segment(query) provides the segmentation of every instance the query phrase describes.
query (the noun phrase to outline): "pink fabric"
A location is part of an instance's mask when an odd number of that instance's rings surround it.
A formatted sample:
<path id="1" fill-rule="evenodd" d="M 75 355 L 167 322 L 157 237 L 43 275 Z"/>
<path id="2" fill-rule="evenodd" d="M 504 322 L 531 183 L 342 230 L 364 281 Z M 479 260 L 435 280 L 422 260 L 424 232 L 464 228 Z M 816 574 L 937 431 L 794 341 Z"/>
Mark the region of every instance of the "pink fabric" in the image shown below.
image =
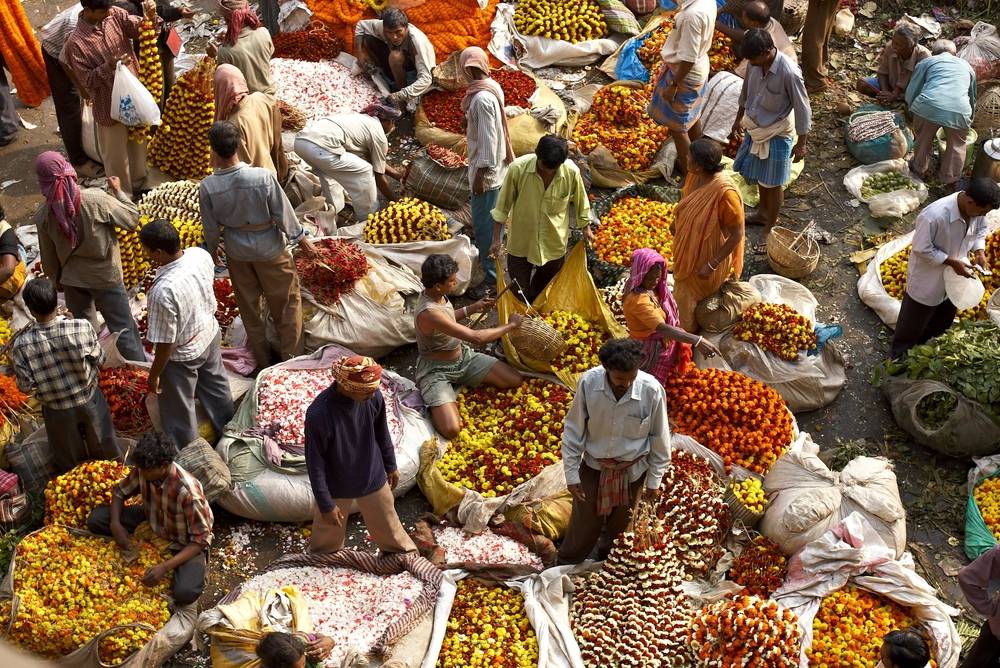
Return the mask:
<path id="1" fill-rule="evenodd" d="M 460 67 L 465 75 L 471 82 L 467 88 L 461 104 L 461 109 L 465 114 L 471 101 L 472 96 L 483 91 L 491 93 L 497 98 L 500 106 L 502 124 L 506 148 L 505 164 L 509 164 L 513 161 L 514 157 L 505 111 L 505 97 L 502 87 L 493 78 L 474 80 L 470 70 L 478 70 L 488 75 L 490 74 L 490 70 L 488 57 L 483 49 L 476 47 L 468 47 L 461 52 L 459 63 Z"/>
<path id="2" fill-rule="evenodd" d="M 71 164 L 59 153 L 52 151 L 45 151 L 36 158 L 35 166 L 40 189 L 45 198 L 48 209 L 56 219 L 60 229 L 74 248 L 79 244 L 79 221 L 81 201 L 81 193 L 77 180 L 77 174 Z"/>
<path id="3" fill-rule="evenodd" d="M 238 68 L 229 64 L 222 64 L 217 67 L 214 79 L 215 113 L 215 121 L 227 120 L 232 112 L 236 110 L 240 102 L 249 95 L 248 87 L 244 76 Z"/>
<path id="4" fill-rule="evenodd" d="M 665 324 L 675 327 L 679 327 L 679 316 L 677 304 L 667 284 L 667 264 L 663 257 L 653 249 L 642 248 L 634 251 L 632 255 L 629 278 L 626 285 L 626 294 L 642 290 L 642 283 L 648 272 L 657 264 L 664 268 L 654 292 L 665 315 Z M 659 333 L 655 332 L 644 340 L 645 357 L 642 369 L 650 373 L 662 382 L 676 369 L 681 371 L 691 357 L 688 345 L 672 339 L 664 339 Z"/>
<path id="5" fill-rule="evenodd" d="M 225 45 L 234 46 L 244 26 L 253 29 L 261 27 L 260 19 L 248 6 L 247 0 L 219 0 L 219 5 L 227 23 L 227 31 L 224 40 Z"/>

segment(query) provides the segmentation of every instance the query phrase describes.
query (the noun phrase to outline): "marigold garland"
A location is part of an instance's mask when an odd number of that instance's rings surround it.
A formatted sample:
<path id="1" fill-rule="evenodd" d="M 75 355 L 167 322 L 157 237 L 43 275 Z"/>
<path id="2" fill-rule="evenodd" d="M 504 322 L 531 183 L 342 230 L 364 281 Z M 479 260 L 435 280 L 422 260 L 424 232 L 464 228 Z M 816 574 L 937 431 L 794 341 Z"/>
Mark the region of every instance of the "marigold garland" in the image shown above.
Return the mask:
<path id="1" fill-rule="evenodd" d="M 741 593 L 767 598 L 771 596 L 784 582 L 788 570 L 787 558 L 775 542 L 762 535 L 758 535 L 746 545 L 738 557 L 734 560 L 730 569 L 729 576 L 732 581 L 745 587 Z"/>
<path id="2" fill-rule="evenodd" d="M 20 391 L 13 376 L 0 374 L 0 427 L 8 423 L 8 422 L 17 424 L 20 416 L 26 409 L 28 399 L 27 395 Z"/>
<path id="3" fill-rule="evenodd" d="M 37 107 L 50 95 L 50 90 L 40 44 L 28 19 L 22 3 L 18 0 L 7 0 L 0 4 L 0 33 L 3 37 L 0 41 L 0 56 L 12 76 L 12 84 L 17 90 L 17 95 L 27 107 Z"/>
<path id="4" fill-rule="evenodd" d="M 158 48 L 158 33 L 153 22 L 144 18 L 140 26 L 138 79 L 150 93 L 158 105 L 162 102 L 163 92 L 163 74 L 161 61 Z M 148 126 L 129 127 L 129 139 L 141 143 L 148 140 Z"/>
<path id="5" fill-rule="evenodd" d="M 149 145 L 149 162 L 159 169 L 177 178 L 199 180 L 211 173 L 208 131 L 214 119 L 215 108 L 214 93 L 214 76 L 216 60 L 205 57 L 193 69 L 181 75 L 171 90 L 165 106 L 161 124 Z"/>
<path id="6" fill-rule="evenodd" d="M 695 665 L 701 668 L 728 668 L 732 666 L 757 666 L 771 668 L 794 668 L 798 666 L 800 653 L 798 617 L 773 601 L 764 600 L 756 596 L 743 595 L 731 600 L 721 600 L 704 608 L 693 615 L 688 634 L 696 659 Z"/>

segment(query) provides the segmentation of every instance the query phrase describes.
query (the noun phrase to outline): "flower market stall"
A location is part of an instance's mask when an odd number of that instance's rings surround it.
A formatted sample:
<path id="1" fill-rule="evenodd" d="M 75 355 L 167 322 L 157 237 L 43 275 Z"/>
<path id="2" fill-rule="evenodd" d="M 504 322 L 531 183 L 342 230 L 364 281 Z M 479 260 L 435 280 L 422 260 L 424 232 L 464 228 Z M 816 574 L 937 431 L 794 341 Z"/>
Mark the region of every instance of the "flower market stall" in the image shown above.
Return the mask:
<path id="1" fill-rule="evenodd" d="M 489 44 L 489 50 L 498 59 L 506 64 L 536 69 L 553 66 L 581 66 L 590 64 L 614 51 L 618 43 L 610 37 L 611 29 L 602 8 L 604 4 L 596 0 L 588 0 L 572 3 L 562 3 L 557 0 L 521 0 L 515 4 L 498 4 L 492 26 L 493 36 Z M 630 17 L 636 33 L 639 28 L 633 17 L 629 14 L 623 23 L 627 26 Z"/>

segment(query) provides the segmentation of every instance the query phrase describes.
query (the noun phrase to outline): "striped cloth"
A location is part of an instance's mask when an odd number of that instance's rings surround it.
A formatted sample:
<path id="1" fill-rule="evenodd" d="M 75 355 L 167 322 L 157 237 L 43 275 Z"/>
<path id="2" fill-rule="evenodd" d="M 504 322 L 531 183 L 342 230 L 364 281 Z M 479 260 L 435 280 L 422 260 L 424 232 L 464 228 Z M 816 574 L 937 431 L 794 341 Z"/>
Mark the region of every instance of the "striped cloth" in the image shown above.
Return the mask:
<path id="1" fill-rule="evenodd" d="M 791 137 L 776 137 L 770 140 L 769 147 L 770 152 L 767 160 L 762 160 L 750 153 L 751 141 L 748 133 L 737 153 L 733 166 L 734 171 L 739 172 L 746 182 L 752 184 L 756 183 L 765 187 L 783 187 L 790 181 L 792 161 L 791 157 L 793 142 Z"/>
<path id="2" fill-rule="evenodd" d="M 647 112 L 651 119 L 660 125 L 667 127 L 673 131 L 687 131 L 700 119 L 705 96 L 708 86 L 708 78 L 697 91 L 685 90 L 677 92 L 672 102 L 667 102 L 664 98 L 667 89 L 674 80 L 672 70 L 664 67 L 657 81 Z M 674 105 L 681 107 L 679 112 Z"/>

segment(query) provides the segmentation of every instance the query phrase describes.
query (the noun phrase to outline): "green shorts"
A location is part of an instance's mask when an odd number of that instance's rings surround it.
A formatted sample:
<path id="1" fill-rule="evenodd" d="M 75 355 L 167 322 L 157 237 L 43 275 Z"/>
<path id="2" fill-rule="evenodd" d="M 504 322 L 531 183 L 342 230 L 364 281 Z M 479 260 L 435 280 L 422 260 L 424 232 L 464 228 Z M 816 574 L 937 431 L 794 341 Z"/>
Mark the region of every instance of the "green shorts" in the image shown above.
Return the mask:
<path id="1" fill-rule="evenodd" d="M 456 388 L 464 386 L 473 387 L 479 386 L 499 360 L 491 356 L 472 351 L 468 346 L 463 345 L 460 359 L 453 361 L 438 361 L 422 357 L 418 358 L 416 370 L 416 382 L 425 403 L 429 407 L 436 407 L 455 402 L 457 397 Z"/>

